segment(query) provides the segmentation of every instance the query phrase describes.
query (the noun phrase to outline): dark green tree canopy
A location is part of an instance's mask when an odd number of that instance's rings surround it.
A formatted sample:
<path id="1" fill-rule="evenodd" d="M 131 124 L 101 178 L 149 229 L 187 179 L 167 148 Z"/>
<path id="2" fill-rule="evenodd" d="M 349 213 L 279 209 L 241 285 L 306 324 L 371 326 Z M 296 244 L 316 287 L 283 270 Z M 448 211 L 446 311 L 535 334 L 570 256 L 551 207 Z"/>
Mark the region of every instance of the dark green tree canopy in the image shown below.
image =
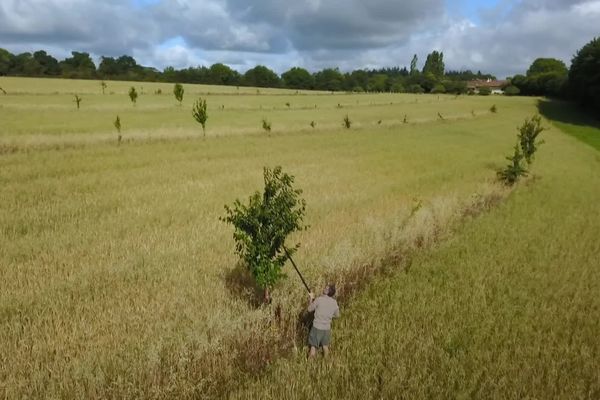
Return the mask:
<path id="1" fill-rule="evenodd" d="M 248 70 L 243 77 L 243 83 L 248 86 L 265 87 L 279 87 L 281 83 L 279 76 L 275 72 L 264 66 L 260 65 Z"/>
<path id="2" fill-rule="evenodd" d="M 595 38 L 579 50 L 573 59 L 569 73 L 569 83 L 571 96 L 585 107 L 595 110 L 596 115 L 600 115 L 600 38 Z"/>
<path id="3" fill-rule="evenodd" d="M 554 73 L 558 75 L 566 75 L 568 72 L 566 65 L 560 60 L 552 58 L 537 58 L 532 64 L 529 68 L 526 73 L 527 77 L 532 77 L 540 74 L 547 73 Z"/>
<path id="4" fill-rule="evenodd" d="M 286 87 L 294 89 L 312 89 L 314 86 L 314 79 L 310 72 L 303 68 L 294 67 L 287 71 L 282 74 L 282 79 Z"/>
<path id="5" fill-rule="evenodd" d="M 428 55 L 425 64 L 423 68 L 423 74 L 431 73 L 438 79 L 444 76 L 445 66 L 443 60 L 443 52 L 434 51 Z"/>

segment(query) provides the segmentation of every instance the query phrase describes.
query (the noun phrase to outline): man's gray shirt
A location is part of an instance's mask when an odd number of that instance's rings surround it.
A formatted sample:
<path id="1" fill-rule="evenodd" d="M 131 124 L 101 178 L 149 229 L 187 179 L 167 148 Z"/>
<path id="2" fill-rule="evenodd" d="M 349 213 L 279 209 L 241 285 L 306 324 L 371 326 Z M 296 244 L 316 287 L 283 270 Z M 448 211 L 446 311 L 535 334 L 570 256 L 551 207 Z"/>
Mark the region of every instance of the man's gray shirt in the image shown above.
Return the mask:
<path id="1" fill-rule="evenodd" d="M 339 308 L 336 300 L 326 295 L 322 295 L 314 300 L 308 307 L 308 311 L 310 312 L 314 311 L 314 316 L 313 327 L 322 330 L 330 330 L 332 318 L 336 318 L 339 317 Z"/>

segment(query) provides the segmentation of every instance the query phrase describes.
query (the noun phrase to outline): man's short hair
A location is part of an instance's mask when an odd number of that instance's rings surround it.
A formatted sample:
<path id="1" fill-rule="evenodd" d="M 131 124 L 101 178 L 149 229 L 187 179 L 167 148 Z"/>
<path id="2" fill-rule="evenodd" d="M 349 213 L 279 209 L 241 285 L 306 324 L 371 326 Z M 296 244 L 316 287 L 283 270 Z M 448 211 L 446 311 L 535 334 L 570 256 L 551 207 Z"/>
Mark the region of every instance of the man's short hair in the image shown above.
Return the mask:
<path id="1" fill-rule="evenodd" d="M 329 285 L 328 283 L 328 291 L 327 295 L 330 297 L 332 297 L 334 296 L 336 292 L 336 288 L 334 283 L 330 283 Z"/>

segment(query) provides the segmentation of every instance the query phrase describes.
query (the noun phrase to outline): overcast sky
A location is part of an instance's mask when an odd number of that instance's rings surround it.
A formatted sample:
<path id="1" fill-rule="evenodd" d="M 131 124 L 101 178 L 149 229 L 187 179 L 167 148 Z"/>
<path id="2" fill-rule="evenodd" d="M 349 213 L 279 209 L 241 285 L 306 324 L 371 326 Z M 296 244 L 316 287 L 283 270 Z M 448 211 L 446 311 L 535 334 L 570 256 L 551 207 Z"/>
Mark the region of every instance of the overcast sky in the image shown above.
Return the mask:
<path id="1" fill-rule="evenodd" d="M 536 57 L 553 57 L 561 59 L 568 65 L 575 52 L 594 37 L 600 35 L 600 0 L 368 0 L 23 0 L 0 0 L 0 46 L 14 53 L 44 49 L 57 58 L 64 58 L 73 50 L 90 52 L 94 57 L 132 55 L 139 63 L 161 69 L 167 66 L 179 68 L 223 62 L 242 72 L 258 64 L 263 64 L 281 73 L 293 66 L 301 66 L 313 71 L 326 67 L 339 67 L 344 71 L 360 68 L 408 66 L 413 54 L 418 54 L 420 68 L 427 54 L 433 50 L 443 51 L 446 69 L 469 69 L 492 73 L 501 78 L 525 71 Z"/>

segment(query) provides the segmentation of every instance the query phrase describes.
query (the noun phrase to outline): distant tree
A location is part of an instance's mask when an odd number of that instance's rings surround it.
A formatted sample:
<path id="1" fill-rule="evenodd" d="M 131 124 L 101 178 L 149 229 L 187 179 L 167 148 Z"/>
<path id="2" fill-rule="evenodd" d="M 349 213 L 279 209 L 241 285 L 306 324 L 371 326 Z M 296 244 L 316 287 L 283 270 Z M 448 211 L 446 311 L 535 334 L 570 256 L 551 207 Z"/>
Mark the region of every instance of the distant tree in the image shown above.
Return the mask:
<path id="1" fill-rule="evenodd" d="M 287 71 L 282 74 L 282 79 L 285 87 L 295 89 L 312 89 L 314 86 L 314 77 L 305 69 L 297 67 L 294 67 Z"/>
<path id="2" fill-rule="evenodd" d="M 128 94 L 131 101 L 134 105 L 136 105 L 138 94 L 135 88 L 135 87 L 132 86 L 129 90 Z"/>
<path id="3" fill-rule="evenodd" d="M 344 82 L 344 76 L 340 72 L 338 68 L 326 68 L 314 74 L 315 84 L 315 88 L 321 90 L 333 91 L 337 91 L 342 90 Z"/>
<path id="4" fill-rule="evenodd" d="M 568 72 L 567 68 L 564 63 L 560 60 L 552 58 L 537 58 L 531 65 L 527 71 L 526 76 L 530 77 L 541 74 L 548 73 L 556 73 L 566 75 Z"/>
<path id="5" fill-rule="evenodd" d="M 240 80 L 240 76 L 238 72 L 233 70 L 229 67 L 221 63 L 216 63 L 211 66 L 208 71 L 208 83 L 219 85 L 235 85 L 239 84 Z"/>
<path id="6" fill-rule="evenodd" d="M 444 75 L 445 66 L 443 60 L 443 52 L 434 51 L 428 55 L 425 64 L 422 71 L 424 75 L 430 73 L 438 79 L 441 79 Z"/>
<path id="7" fill-rule="evenodd" d="M 447 80 L 443 83 L 447 93 L 458 94 L 462 94 L 467 93 L 468 87 L 467 89 L 467 84 L 465 81 Z"/>
<path id="8" fill-rule="evenodd" d="M 478 90 L 478 94 L 482 96 L 489 96 L 491 93 L 491 89 L 487 87 L 483 87 Z"/>
<path id="9" fill-rule="evenodd" d="M 385 74 L 379 73 L 375 74 L 369 78 L 369 82 L 368 87 L 369 91 L 379 92 L 383 92 L 388 91 L 390 87 L 389 82 L 389 77 Z"/>
<path id="10" fill-rule="evenodd" d="M 96 70 L 95 65 L 88 52 L 80 52 L 72 51 L 72 57 L 66 59 L 59 63 L 63 74 L 68 77 L 75 78 L 90 78 L 94 77 Z"/>
<path id="11" fill-rule="evenodd" d="M 2 48 L 0 48 L 0 76 L 8 75 L 11 69 L 13 63 L 14 55 L 8 51 Z"/>
<path id="12" fill-rule="evenodd" d="M 592 110 L 596 110 L 596 116 L 600 115 L 600 38 L 595 38 L 581 48 L 573 58 L 569 74 L 569 86 L 572 97 L 577 100 L 580 104 Z"/>
<path id="13" fill-rule="evenodd" d="M 203 135 L 206 136 L 205 131 L 205 127 L 208 116 L 207 109 L 207 102 L 205 99 L 199 98 L 194 104 L 192 111 L 192 115 L 197 122 L 201 124 L 203 131 Z"/>
<path id="14" fill-rule="evenodd" d="M 410 75 L 418 75 L 419 73 L 418 66 L 417 68 L 418 58 L 416 54 L 415 53 L 411 61 L 410 68 Z"/>
<path id="15" fill-rule="evenodd" d="M 179 103 L 180 107 L 182 102 L 184 94 L 184 90 L 183 86 L 179 83 L 176 83 L 174 86 L 173 92 L 176 99 Z"/>
<path id="16" fill-rule="evenodd" d="M 41 69 L 40 74 L 50 76 L 56 76 L 60 74 L 60 69 L 58 61 L 53 57 L 47 54 L 46 51 L 40 50 L 33 53 L 33 59 L 40 65 Z"/>
<path id="17" fill-rule="evenodd" d="M 538 58 L 532 64 L 527 71 L 526 76 L 520 75 L 516 75 L 510 80 L 512 85 L 518 88 L 521 94 L 526 95 L 561 97 L 565 95 L 568 78 L 568 72 L 566 66 L 562 61 L 552 58 Z"/>
<path id="18" fill-rule="evenodd" d="M 243 83 L 248 86 L 265 87 L 278 87 L 281 85 L 281 81 L 279 77 L 275 72 L 264 66 L 260 65 L 246 71 L 243 77 Z"/>
<path id="19" fill-rule="evenodd" d="M 105 89 L 107 88 L 107 84 L 103 79 L 100 83 L 101 88 L 103 96 L 105 93 Z"/>

